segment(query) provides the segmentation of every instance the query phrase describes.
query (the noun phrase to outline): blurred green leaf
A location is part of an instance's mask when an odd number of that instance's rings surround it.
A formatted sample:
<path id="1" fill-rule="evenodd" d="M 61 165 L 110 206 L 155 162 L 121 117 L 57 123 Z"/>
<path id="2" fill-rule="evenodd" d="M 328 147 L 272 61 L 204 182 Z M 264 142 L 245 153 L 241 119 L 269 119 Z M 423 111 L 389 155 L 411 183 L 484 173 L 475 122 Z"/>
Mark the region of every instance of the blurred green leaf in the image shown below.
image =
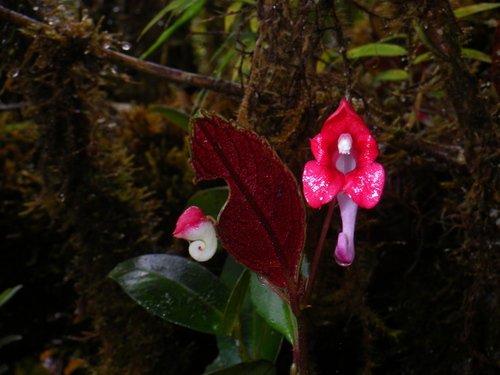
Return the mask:
<path id="1" fill-rule="evenodd" d="M 251 299 L 257 311 L 270 326 L 285 336 L 285 337 L 293 346 L 294 340 L 294 333 L 296 330 L 297 324 L 295 316 L 292 313 L 289 306 L 276 294 L 267 286 L 261 283 L 258 277 L 255 273 L 252 273 L 250 284 Z"/>
<path id="2" fill-rule="evenodd" d="M 197 0 L 193 1 L 183 1 L 188 4 L 181 16 L 169 27 L 162 33 L 152 46 L 148 48 L 148 50 L 141 55 L 139 59 L 144 59 L 148 56 L 168 39 L 177 29 L 196 15 L 202 8 L 204 4 L 205 0 Z"/>
<path id="3" fill-rule="evenodd" d="M 223 314 L 229 296 L 229 292 L 225 285 L 212 273 L 194 261 L 180 257 L 166 254 L 152 254 L 137 257 L 126 261 L 120 264 L 110 273 L 109 277 L 118 282 L 125 291 L 138 303 L 151 312 L 173 323 L 199 331 L 211 334 L 221 334 Z"/>
<path id="4" fill-rule="evenodd" d="M 205 373 L 205 375 L 276 375 L 277 373 L 276 369 L 273 364 L 267 361 L 263 360 L 259 360 L 259 361 L 247 363 L 242 363 L 232 366 L 228 367 L 208 373 Z"/>
<path id="5" fill-rule="evenodd" d="M 409 77 L 408 73 L 404 70 L 400 69 L 389 69 L 391 70 L 384 71 L 379 73 L 375 75 L 374 79 L 377 80 L 405 80 L 409 78 Z"/>
<path id="6" fill-rule="evenodd" d="M 189 122 L 190 116 L 185 112 L 175 108 L 162 105 L 152 107 L 151 111 L 159 113 L 163 116 L 175 123 L 185 130 L 187 134 L 189 131 Z"/>
<path id="7" fill-rule="evenodd" d="M 178 1 L 173 1 L 163 8 L 160 12 L 156 14 L 141 32 L 138 38 L 139 41 L 145 33 L 158 22 L 169 12 L 176 8 L 177 2 Z"/>
<path id="8" fill-rule="evenodd" d="M 16 294 L 22 287 L 22 285 L 17 285 L 17 286 L 10 288 L 6 289 L 5 291 L 0 294 L 0 307 L 2 306 Z"/>
<path id="9" fill-rule="evenodd" d="M 157 14 L 155 16 L 141 32 L 138 38 L 139 39 L 152 27 L 164 17 L 167 13 L 172 12 L 167 23 L 168 24 L 170 20 L 173 15 L 177 15 L 183 12 L 190 6 L 198 0 L 174 0 L 167 5 Z"/>
<path id="10" fill-rule="evenodd" d="M 458 18 L 462 18 L 476 13 L 485 11 L 496 8 L 500 6 L 500 3 L 480 3 L 478 4 L 472 5 L 459 8 L 455 10 L 454 11 L 455 16 Z"/>
<path id="11" fill-rule="evenodd" d="M 226 10 L 226 14 L 224 18 L 224 30 L 225 32 L 229 32 L 235 21 L 237 15 L 236 13 L 240 11 L 240 10 L 244 4 L 243 2 L 237 1 L 235 2 L 231 2 L 229 6 Z"/>
<path id="12" fill-rule="evenodd" d="M 229 191 L 228 187 L 218 187 L 199 191 L 192 196 L 187 202 L 186 207 L 195 206 L 199 207 L 205 215 L 208 215 L 216 218 L 227 200 L 229 195 Z"/>
<path id="13" fill-rule="evenodd" d="M 371 43 L 352 49 L 347 52 L 347 57 L 350 59 L 355 59 L 364 57 L 381 56 L 400 56 L 408 54 L 407 50 L 399 45 L 386 43 Z"/>
<path id="14" fill-rule="evenodd" d="M 408 34 L 404 33 L 397 33 L 399 34 L 394 34 L 389 36 L 382 39 L 380 39 L 379 43 L 385 43 L 387 42 L 395 39 L 406 38 L 408 37 Z"/>
<path id="15" fill-rule="evenodd" d="M 421 54 L 415 58 L 412 62 L 414 64 L 418 64 L 422 62 L 432 60 L 434 57 L 432 53 L 430 52 L 426 52 L 422 54 Z"/>
<path id="16" fill-rule="evenodd" d="M 467 59 L 472 59 L 491 64 L 492 62 L 491 56 L 484 53 L 480 51 L 472 49 L 462 48 L 461 53 L 462 51 L 462 57 L 469 58 Z"/>
<path id="17" fill-rule="evenodd" d="M 22 340 L 22 335 L 12 334 L 10 335 L 4 336 L 0 338 L 0 348 L 10 343 L 17 341 Z"/>
<path id="18" fill-rule="evenodd" d="M 492 62 L 491 56 L 480 51 L 472 49 L 463 48 L 461 49 L 462 57 L 472 59 L 491 64 Z M 434 55 L 430 52 L 425 52 L 414 59 L 412 63 L 417 64 L 425 61 L 434 60 Z"/>

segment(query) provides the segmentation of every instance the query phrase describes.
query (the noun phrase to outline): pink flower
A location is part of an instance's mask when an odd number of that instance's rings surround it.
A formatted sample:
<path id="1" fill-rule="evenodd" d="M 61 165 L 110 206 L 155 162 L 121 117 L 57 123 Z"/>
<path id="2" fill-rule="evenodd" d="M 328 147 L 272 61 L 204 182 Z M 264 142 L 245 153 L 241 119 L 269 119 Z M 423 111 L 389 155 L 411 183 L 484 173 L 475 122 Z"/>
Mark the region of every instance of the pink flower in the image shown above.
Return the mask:
<path id="1" fill-rule="evenodd" d="M 191 206 L 182 213 L 177 222 L 172 236 L 190 241 L 189 252 L 191 256 L 194 259 L 200 262 L 206 261 L 213 257 L 217 248 L 217 240 L 215 227 L 211 219 L 203 214 L 202 210 L 195 206 Z"/>
<path id="2" fill-rule="evenodd" d="M 326 121 L 320 133 L 311 140 L 311 150 L 316 160 L 306 163 L 303 174 L 303 188 L 306 201 L 314 208 L 319 208 L 337 198 L 342 216 L 343 230 L 339 235 L 335 254 L 338 264 L 345 266 L 350 265 L 354 258 L 354 230 L 357 207 L 372 208 L 379 202 L 385 179 L 385 173 L 383 167 L 374 161 L 378 155 L 378 145 L 361 118 L 354 111 L 349 103 L 343 98 L 338 109 Z"/>

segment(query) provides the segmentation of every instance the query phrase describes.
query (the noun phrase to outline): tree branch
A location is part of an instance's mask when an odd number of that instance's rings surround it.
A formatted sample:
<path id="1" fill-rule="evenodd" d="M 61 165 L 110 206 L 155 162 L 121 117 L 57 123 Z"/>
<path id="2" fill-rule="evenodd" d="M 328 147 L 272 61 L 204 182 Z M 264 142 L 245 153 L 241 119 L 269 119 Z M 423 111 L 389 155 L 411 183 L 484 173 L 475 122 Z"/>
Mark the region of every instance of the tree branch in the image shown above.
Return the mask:
<path id="1" fill-rule="evenodd" d="M 89 43 L 89 52 L 96 57 L 105 61 L 123 66 L 160 77 L 176 83 L 182 83 L 223 93 L 236 96 L 243 96 L 243 86 L 237 83 L 199 74 L 187 72 L 138 59 L 106 48 L 96 43 Z M 48 33 L 52 34 L 57 33 L 57 29 L 51 26 L 28 17 L 0 5 L 0 18 L 17 26 L 23 27 L 34 32 L 46 34 Z"/>

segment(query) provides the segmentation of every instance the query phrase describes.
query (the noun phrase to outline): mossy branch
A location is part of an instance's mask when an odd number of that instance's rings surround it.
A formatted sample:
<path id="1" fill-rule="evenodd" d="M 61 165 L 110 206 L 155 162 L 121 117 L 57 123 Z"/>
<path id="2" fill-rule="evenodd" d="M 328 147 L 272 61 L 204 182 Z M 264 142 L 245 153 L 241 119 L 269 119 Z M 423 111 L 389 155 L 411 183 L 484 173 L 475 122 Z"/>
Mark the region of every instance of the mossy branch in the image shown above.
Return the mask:
<path id="1" fill-rule="evenodd" d="M 208 76 L 184 71 L 141 60 L 104 47 L 98 43 L 90 41 L 88 51 L 94 56 L 105 61 L 150 74 L 163 78 L 173 82 L 186 84 L 218 92 L 236 96 L 243 96 L 243 87 L 237 83 Z M 57 28 L 35 20 L 24 15 L 4 7 L 0 5 L 0 18 L 17 26 L 22 27 L 32 32 L 39 33 L 48 36 L 53 39 L 58 35 Z"/>

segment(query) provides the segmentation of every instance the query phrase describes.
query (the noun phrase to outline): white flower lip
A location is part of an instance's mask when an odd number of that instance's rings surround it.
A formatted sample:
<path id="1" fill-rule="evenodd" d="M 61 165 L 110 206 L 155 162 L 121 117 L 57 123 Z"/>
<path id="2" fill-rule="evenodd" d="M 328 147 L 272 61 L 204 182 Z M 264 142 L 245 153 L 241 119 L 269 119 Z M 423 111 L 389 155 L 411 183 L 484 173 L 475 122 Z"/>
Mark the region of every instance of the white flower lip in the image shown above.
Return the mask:
<path id="1" fill-rule="evenodd" d="M 212 258 L 215 253 L 217 249 L 217 240 L 216 233 L 214 225 L 210 220 L 205 222 L 201 223 L 196 232 L 197 232 L 195 236 L 191 236 L 192 240 L 189 247 L 189 252 L 192 258 L 199 262 L 203 262 L 208 260 Z"/>

